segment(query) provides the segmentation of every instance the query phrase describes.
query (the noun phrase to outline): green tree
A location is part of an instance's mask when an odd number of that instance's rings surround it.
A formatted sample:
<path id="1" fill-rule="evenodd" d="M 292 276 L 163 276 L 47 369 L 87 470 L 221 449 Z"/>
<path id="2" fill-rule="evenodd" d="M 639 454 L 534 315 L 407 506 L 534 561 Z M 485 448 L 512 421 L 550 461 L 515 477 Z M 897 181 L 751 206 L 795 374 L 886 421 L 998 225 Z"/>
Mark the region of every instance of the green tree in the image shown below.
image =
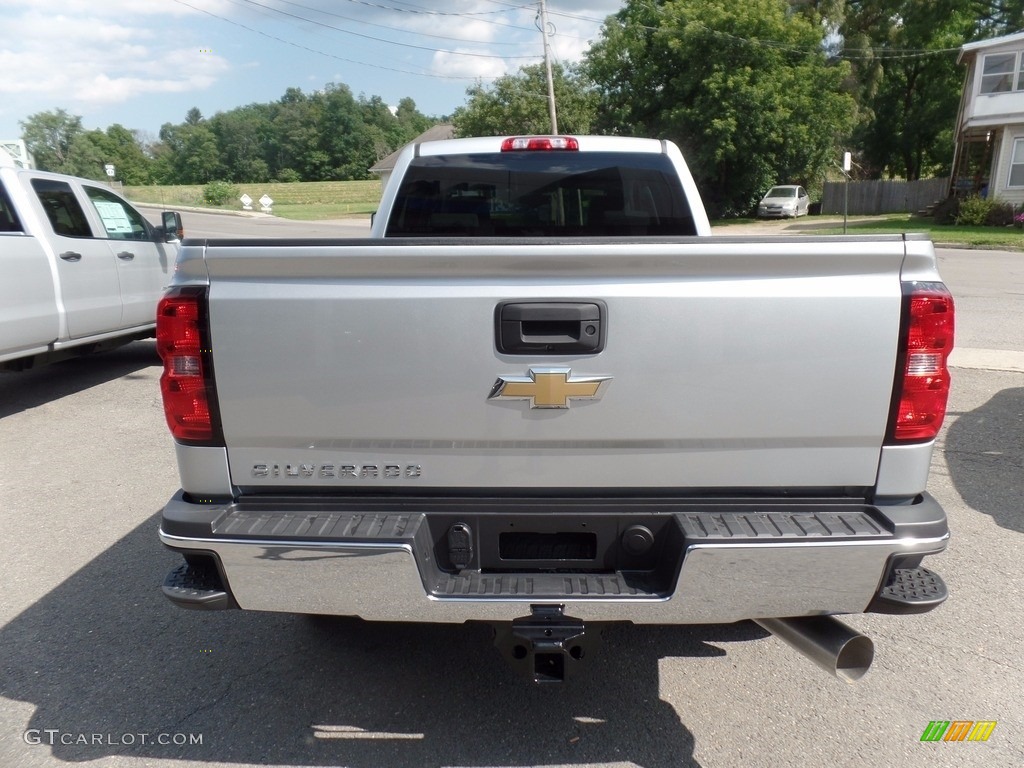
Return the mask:
<path id="1" fill-rule="evenodd" d="M 601 93 L 599 129 L 673 139 L 682 146 L 712 215 L 747 214 L 767 187 L 779 181 L 807 184 L 819 178 L 837 155 L 837 146 L 853 127 L 856 106 L 853 96 L 843 88 L 850 71 L 847 64 L 830 62 L 825 53 L 826 28 L 812 11 L 793 13 L 787 0 L 750 0 L 744 4 L 729 0 L 627 0 L 623 9 L 605 22 L 600 40 L 592 47 L 586 59 L 587 72 Z"/>
<path id="2" fill-rule="evenodd" d="M 160 129 L 160 138 L 167 148 L 168 156 L 162 169 L 165 172 L 169 171 L 170 178 L 164 178 L 164 183 L 185 184 L 204 184 L 221 176 L 220 159 L 217 144 L 216 136 L 204 121 L 199 123 L 184 123 L 177 126 L 167 123 Z"/>
<path id="3" fill-rule="evenodd" d="M 399 125 L 402 145 L 414 139 L 439 121 L 423 115 L 416 106 L 415 102 L 412 98 L 406 97 L 399 101 L 395 115 Z"/>
<path id="4" fill-rule="evenodd" d="M 115 166 L 116 178 L 128 185 L 140 185 L 149 184 L 152 179 L 152 161 L 146 155 L 136 133 L 119 124 L 114 124 L 106 129 L 101 138 L 97 137 L 97 144 L 103 154 L 103 164 L 110 163 Z"/>
<path id="5" fill-rule="evenodd" d="M 206 122 L 216 137 L 219 159 L 224 178 L 233 182 L 265 182 L 271 177 L 267 156 L 270 152 L 272 128 L 269 105 L 252 104 L 223 113 L 218 113 Z"/>
<path id="6" fill-rule="evenodd" d="M 61 172 L 95 180 L 106 180 L 105 166 L 107 154 L 104 150 L 106 143 L 106 135 L 100 130 L 82 131 L 73 139 L 67 161 Z"/>
<path id="7" fill-rule="evenodd" d="M 388 155 L 404 143 L 400 124 L 388 105 L 378 96 L 367 98 L 361 96 L 359 100 L 361 115 L 367 139 L 372 146 L 373 152 L 370 165 Z"/>
<path id="8" fill-rule="evenodd" d="M 325 125 L 330 128 L 320 133 L 320 146 L 328 154 L 330 167 L 328 178 L 334 180 L 364 179 L 368 177 L 368 170 L 377 160 L 372 136 L 363 119 L 362 108 L 346 85 L 330 83 L 319 96 L 322 100 Z"/>
<path id="9" fill-rule="evenodd" d="M 457 135 L 465 137 L 519 134 L 547 134 L 551 132 L 546 72 L 543 64 L 524 66 L 516 73 L 499 78 L 489 87 L 477 84 L 467 89 L 468 103 L 456 109 L 452 118 Z M 551 69 L 559 133 L 592 133 L 596 115 L 598 96 L 592 84 L 582 70 L 556 65 Z"/>
<path id="10" fill-rule="evenodd" d="M 841 55 L 852 62 L 861 109 L 853 143 L 859 150 L 859 163 L 867 177 L 898 176 L 912 180 L 934 173 L 948 173 L 952 150 L 952 137 L 964 77 L 963 68 L 956 63 L 958 50 L 965 42 L 1001 35 L 1024 26 L 1024 0 L 847 0 L 843 3 L 832 1 L 827 10 L 828 18 L 843 40 Z"/>
<path id="11" fill-rule="evenodd" d="M 151 177 L 151 183 L 162 185 L 174 184 L 176 178 L 173 163 L 174 156 L 169 146 L 162 140 L 158 139 L 149 143 L 146 150 L 150 159 Z"/>
<path id="12" fill-rule="evenodd" d="M 149 182 L 151 175 L 151 160 L 147 158 L 135 134 L 123 126 L 115 124 L 103 131 L 96 129 L 87 131 L 82 128 L 81 118 L 60 109 L 52 112 L 36 113 L 22 123 L 24 139 L 39 169 L 70 174 L 98 180 L 107 180 L 104 165 L 111 163 L 116 166 L 117 178 L 128 184 L 144 184 Z"/>
<path id="13" fill-rule="evenodd" d="M 271 172 L 275 174 L 283 169 L 291 169 L 298 173 L 302 181 L 322 180 L 328 178 L 329 162 L 328 154 L 320 149 L 320 136 L 324 126 L 322 100 L 305 95 L 299 88 L 288 88 L 280 101 L 276 103 L 272 120 L 271 157 L 270 164 Z"/>
<path id="14" fill-rule="evenodd" d="M 58 172 L 69 172 L 75 140 L 84 132 L 81 117 L 69 114 L 65 109 L 35 113 L 19 123 L 22 129 L 22 138 L 34 159 L 36 167 L 42 170 Z"/>
<path id="15" fill-rule="evenodd" d="M 373 147 L 373 162 L 380 160 L 414 139 L 437 122 L 419 112 L 411 98 L 403 98 L 394 109 L 377 96 L 368 98 L 361 96 L 359 101 L 363 123 Z"/>

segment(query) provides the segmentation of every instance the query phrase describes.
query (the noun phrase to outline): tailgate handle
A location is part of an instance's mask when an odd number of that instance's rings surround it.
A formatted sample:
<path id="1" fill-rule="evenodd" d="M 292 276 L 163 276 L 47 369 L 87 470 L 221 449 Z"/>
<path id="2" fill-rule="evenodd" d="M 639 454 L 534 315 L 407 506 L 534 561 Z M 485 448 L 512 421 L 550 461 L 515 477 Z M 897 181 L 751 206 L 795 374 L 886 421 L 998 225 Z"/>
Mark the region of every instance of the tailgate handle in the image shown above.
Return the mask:
<path id="1" fill-rule="evenodd" d="M 496 312 L 496 343 L 498 351 L 505 354 L 595 354 L 603 350 L 606 327 L 607 309 L 603 302 L 594 300 L 579 302 L 506 302 L 499 305 Z"/>

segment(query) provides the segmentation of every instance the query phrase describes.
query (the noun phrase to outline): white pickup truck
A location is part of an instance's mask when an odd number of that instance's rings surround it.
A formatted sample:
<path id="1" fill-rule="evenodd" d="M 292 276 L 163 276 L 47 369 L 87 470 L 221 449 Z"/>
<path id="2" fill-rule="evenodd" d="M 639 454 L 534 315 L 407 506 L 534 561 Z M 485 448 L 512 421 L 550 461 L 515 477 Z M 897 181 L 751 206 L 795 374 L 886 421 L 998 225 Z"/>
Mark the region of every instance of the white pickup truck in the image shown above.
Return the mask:
<path id="1" fill-rule="evenodd" d="M 178 213 L 164 211 L 162 227 L 153 227 L 133 206 L 101 183 L 69 176 L 13 167 L 0 167 L 0 369 L 20 370 L 73 355 L 102 349 L 154 334 L 157 304 L 170 281 L 169 275 L 177 253 L 181 223 Z"/>
<path id="2" fill-rule="evenodd" d="M 183 485 L 162 512 L 160 539 L 185 558 L 162 587 L 172 602 L 191 609 L 234 608 L 421 622 L 491 621 L 506 657 L 538 682 L 560 681 L 585 662 L 601 623 L 700 624 L 754 620 L 845 680 L 857 679 L 872 662 L 872 642 L 833 617 L 866 612 L 917 614 L 943 603 L 947 587 L 921 560 L 945 549 L 949 533 L 943 508 L 925 491 L 933 446 L 946 409 L 954 311 L 928 240 L 920 236 L 714 238 L 684 158 L 671 142 L 607 137 L 515 137 L 423 143 L 404 151 L 386 188 L 369 240 L 186 240 L 157 321 L 165 408 Z"/>

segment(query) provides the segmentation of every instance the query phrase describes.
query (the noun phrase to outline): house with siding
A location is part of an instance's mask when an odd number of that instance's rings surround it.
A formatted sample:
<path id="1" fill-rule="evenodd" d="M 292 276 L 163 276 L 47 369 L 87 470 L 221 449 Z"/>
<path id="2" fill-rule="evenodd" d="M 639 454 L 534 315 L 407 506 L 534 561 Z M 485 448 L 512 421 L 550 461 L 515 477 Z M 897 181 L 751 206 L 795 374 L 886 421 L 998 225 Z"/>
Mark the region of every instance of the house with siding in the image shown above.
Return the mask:
<path id="1" fill-rule="evenodd" d="M 964 44 L 957 61 L 966 66 L 965 80 L 958 117 L 951 192 L 958 195 L 981 194 L 1020 206 L 1024 203 L 1024 31 L 996 38 Z"/>

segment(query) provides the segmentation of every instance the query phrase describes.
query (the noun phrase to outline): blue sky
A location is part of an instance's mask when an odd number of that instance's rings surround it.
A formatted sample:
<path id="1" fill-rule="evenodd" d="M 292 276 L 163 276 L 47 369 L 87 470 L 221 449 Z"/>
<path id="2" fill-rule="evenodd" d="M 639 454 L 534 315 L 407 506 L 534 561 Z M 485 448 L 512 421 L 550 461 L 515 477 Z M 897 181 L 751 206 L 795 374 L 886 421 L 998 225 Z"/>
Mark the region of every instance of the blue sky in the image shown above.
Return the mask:
<path id="1" fill-rule="evenodd" d="M 311 93 L 330 82 L 347 84 L 356 95 L 379 96 L 391 105 L 408 96 L 428 115 L 448 114 L 465 102 L 465 90 L 478 78 L 486 83 L 521 66 L 542 61 L 542 37 L 536 25 L 538 0 L 277 0 L 0 0 L 0 139 L 20 138 L 20 121 L 37 112 L 62 108 L 82 118 L 85 129 L 105 128 L 115 122 L 155 137 L 162 123 L 182 123 L 188 109 L 196 105 L 206 117 L 245 104 L 278 100 L 290 85 Z M 560 62 L 576 61 L 598 35 L 602 20 L 619 9 L 623 0 L 547 0 L 553 55 Z"/>

